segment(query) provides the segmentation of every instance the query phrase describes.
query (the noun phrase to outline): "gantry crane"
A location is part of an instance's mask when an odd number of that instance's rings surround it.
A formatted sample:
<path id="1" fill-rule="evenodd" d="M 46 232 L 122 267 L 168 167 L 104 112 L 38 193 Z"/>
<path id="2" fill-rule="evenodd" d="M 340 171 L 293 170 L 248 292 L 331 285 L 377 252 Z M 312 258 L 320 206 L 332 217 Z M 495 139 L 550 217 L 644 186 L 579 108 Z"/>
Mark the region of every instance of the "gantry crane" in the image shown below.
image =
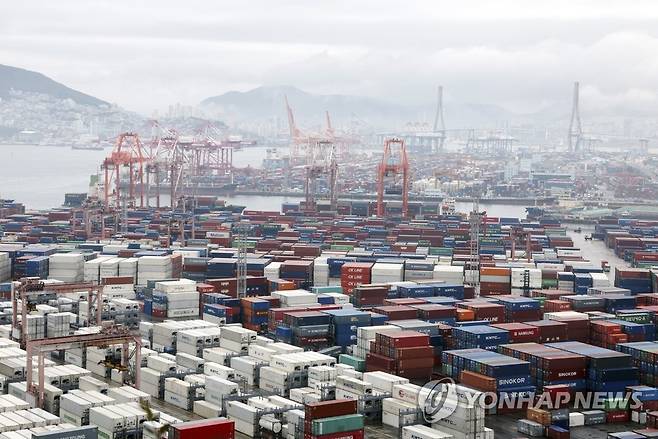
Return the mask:
<path id="1" fill-rule="evenodd" d="M 122 169 L 128 170 L 128 202 L 132 205 L 136 205 L 136 185 L 139 185 L 140 208 L 144 206 L 144 168 L 148 158 L 143 148 L 142 143 L 137 133 L 127 132 L 119 135 L 112 151 L 108 157 L 106 157 L 102 164 L 104 171 L 104 197 L 105 209 L 109 208 L 111 195 L 114 199 L 114 204 L 116 208 L 120 207 L 121 198 L 125 198 L 124 189 L 124 184 L 122 184 Z M 111 186 L 114 186 L 112 193 L 110 191 Z"/>
<path id="2" fill-rule="evenodd" d="M 338 167 L 336 159 L 336 148 L 334 143 L 325 140 L 321 140 L 312 145 L 307 151 L 306 177 L 305 184 L 305 206 L 306 210 L 315 211 L 317 207 L 316 203 L 317 191 L 317 179 L 323 176 L 327 178 L 327 186 L 330 203 L 332 211 L 336 208 L 337 198 L 336 188 Z"/>
<path id="3" fill-rule="evenodd" d="M 53 351 L 92 346 L 103 347 L 120 344 L 122 345 L 122 361 L 121 368 L 129 371 L 130 358 L 134 356 L 134 372 L 132 381 L 128 375 L 128 384 L 132 384 L 135 388 L 139 388 L 141 380 L 141 337 L 133 335 L 125 328 L 117 326 L 110 326 L 102 329 L 98 334 L 77 335 L 29 340 L 26 344 L 26 385 L 28 393 L 34 396 L 36 407 L 43 407 L 45 378 L 44 371 L 44 354 Z M 38 375 L 38 384 L 33 383 L 33 369 L 32 364 L 34 355 L 37 355 Z M 130 352 L 130 343 L 134 343 L 134 352 Z"/>
<path id="4" fill-rule="evenodd" d="M 179 147 L 179 134 L 175 129 L 162 127 L 158 121 L 152 121 L 153 134 L 152 139 L 147 150 L 148 162 L 145 169 L 146 173 L 146 191 L 147 197 L 146 202 L 148 207 L 150 205 L 151 189 L 152 183 L 155 183 L 155 189 L 156 207 L 160 209 L 161 199 L 161 184 L 163 180 L 167 179 L 171 182 L 175 180 L 175 176 L 170 173 L 172 169 L 177 170 L 178 168 L 172 166 L 172 160 L 178 156 L 177 151 Z M 171 187 L 175 187 L 172 183 Z"/>
<path id="5" fill-rule="evenodd" d="M 99 327 L 102 322 L 102 306 L 103 286 L 90 283 L 70 283 L 52 284 L 46 285 L 40 278 L 30 277 L 20 279 L 18 286 L 13 287 L 11 291 L 12 311 L 12 337 L 20 342 L 24 346 L 27 340 L 27 316 L 29 305 L 29 296 L 46 292 L 56 293 L 63 293 L 86 292 L 90 311 L 92 308 L 92 304 L 96 303 L 96 323 Z M 18 302 L 20 298 L 21 304 L 21 322 L 18 321 Z"/>
<path id="6" fill-rule="evenodd" d="M 399 138 L 385 139 L 383 156 L 378 168 L 377 195 L 377 215 L 380 217 L 384 216 L 385 210 L 384 205 L 385 179 L 392 176 L 394 180 L 394 185 L 401 187 L 402 205 L 402 218 L 408 217 L 408 206 L 410 175 L 410 168 L 406 150 L 405 142 Z"/>
<path id="7" fill-rule="evenodd" d="M 512 228 L 510 235 L 511 235 L 511 248 L 510 259 L 514 261 L 516 249 L 516 238 L 524 236 L 525 238 L 526 255 L 527 262 L 531 262 L 532 246 L 531 239 L 532 231 L 526 231 L 516 228 Z"/>

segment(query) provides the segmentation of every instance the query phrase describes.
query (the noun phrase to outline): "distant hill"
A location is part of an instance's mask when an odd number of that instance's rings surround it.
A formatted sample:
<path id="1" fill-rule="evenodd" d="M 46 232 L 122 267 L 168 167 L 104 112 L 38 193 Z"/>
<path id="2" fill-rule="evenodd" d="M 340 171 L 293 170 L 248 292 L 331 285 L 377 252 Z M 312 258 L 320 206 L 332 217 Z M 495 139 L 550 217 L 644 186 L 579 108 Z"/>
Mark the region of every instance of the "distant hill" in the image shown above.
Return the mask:
<path id="1" fill-rule="evenodd" d="M 284 98 L 286 95 L 293 110 L 299 128 L 312 128 L 322 126 L 325 120 L 325 111 L 329 111 L 333 123 L 345 125 L 355 120 L 362 121 L 379 129 L 401 128 L 408 122 L 426 122 L 432 125 L 434 116 L 434 104 L 415 106 L 406 106 L 369 97 L 344 95 L 321 95 L 309 93 L 292 86 L 262 86 L 246 92 L 231 91 L 221 95 L 207 98 L 200 103 L 201 107 L 228 122 L 242 121 L 271 120 L 277 117 L 283 123 L 287 123 Z M 444 111 L 447 128 L 491 125 L 510 118 L 513 114 L 495 105 L 447 103 Z"/>
<path id="2" fill-rule="evenodd" d="M 75 90 L 55 81 L 40 73 L 23 69 L 0 64 L 0 98 L 9 98 L 11 89 L 27 92 L 43 93 L 58 98 L 65 99 L 69 98 L 79 104 L 92 106 L 109 105 L 109 103 L 94 97 Z"/>

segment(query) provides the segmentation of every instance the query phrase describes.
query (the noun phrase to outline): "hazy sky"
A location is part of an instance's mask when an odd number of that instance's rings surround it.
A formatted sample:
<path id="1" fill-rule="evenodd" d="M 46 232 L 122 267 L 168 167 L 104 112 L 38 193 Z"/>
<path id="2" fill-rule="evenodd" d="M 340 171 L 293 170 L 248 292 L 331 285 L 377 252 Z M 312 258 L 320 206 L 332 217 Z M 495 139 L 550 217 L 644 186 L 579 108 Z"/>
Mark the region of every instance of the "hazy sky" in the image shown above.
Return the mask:
<path id="1" fill-rule="evenodd" d="M 496 103 L 516 111 L 531 111 L 569 98 L 572 82 L 577 79 L 582 83 L 583 106 L 602 109 L 622 108 L 628 111 L 643 112 L 658 110 L 658 1 L 552 0 L 408 1 L 357 0 L 345 1 L 291 1 L 273 0 L 251 1 L 168 1 L 31 0 L 27 1 L 4 1 L 0 9 L 0 63 L 39 71 L 69 86 L 145 114 L 173 103 L 195 104 L 206 97 L 232 90 L 245 90 L 262 85 L 291 84 L 312 92 L 368 95 L 411 104 L 431 102 L 436 84 L 444 84 L 448 101 Z"/>

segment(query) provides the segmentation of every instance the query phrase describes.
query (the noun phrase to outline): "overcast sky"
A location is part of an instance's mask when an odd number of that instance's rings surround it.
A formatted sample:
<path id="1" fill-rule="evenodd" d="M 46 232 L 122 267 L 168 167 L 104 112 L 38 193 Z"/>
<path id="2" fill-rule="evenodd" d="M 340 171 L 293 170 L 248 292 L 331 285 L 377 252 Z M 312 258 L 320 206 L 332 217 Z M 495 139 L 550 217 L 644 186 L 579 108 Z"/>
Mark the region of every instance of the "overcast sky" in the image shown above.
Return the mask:
<path id="1" fill-rule="evenodd" d="M 658 1 L 552 0 L 409 1 L 357 0 L 168 1 L 33 0 L 27 1 L 4 1 L 0 10 L 0 63 L 35 70 L 76 89 L 147 114 L 170 103 L 197 104 L 201 99 L 233 90 L 246 90 L 262 85 L 292 84 L 310 92 L 365 95 L 412 104 L 432 102 L 436 84 L 444 84 L 448 100 L 497 104 L 515 111 L 531 111 L 568 99 L 574 79 L 582 82 L 583 106 L 600 109 L 620 108 L 626 111 L 646 112 L 658 109 Z"/>

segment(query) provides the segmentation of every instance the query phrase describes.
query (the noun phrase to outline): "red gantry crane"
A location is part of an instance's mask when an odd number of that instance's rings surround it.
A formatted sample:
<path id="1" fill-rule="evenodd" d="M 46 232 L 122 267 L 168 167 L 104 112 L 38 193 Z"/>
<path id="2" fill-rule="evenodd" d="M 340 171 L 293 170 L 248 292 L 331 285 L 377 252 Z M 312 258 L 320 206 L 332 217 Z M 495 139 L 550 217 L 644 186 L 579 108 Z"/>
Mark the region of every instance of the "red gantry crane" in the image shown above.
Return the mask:
<path id="1" fill-rule="evenodd" d="M 410 175 L 410 169 L 406 149 L 405 142 L 398 138 L 394 138 L 385 140 L 382 160 L 378 168 L 377 195 L 377 216 L 383 217 L 385 212 L 384 204 L 385 182 L 386 178 L 393 177 L 393 186 L 400 187 L 402 200 L 402 207 L 401 214 L 403 218 L 408 216 L 408 206 Z"/>
<path id="2" fill-rule="evenodd" d="M 103 161 L 102 166 L 104 170 L 104 201 L 106 210 L 109 206 L 110 202 L 110 197 L 113 197 L 115 207 L 119 208 L 123 198 L 126 198 L 124 194 L 124 188 L 122 184 L 122 169 L 128 172 L 128 193 L 127 202 L 136 206 L 136 186 L 139 185 L 140 208 L 144 206 L 144 166 L 148 159 L 144 152 L 143 147 L 138 135 L 136 133 L 128 132 L 119 135 L 114 148 L 110 155 Z M 112 185 L 115 188 L 110 192 Z"/>

